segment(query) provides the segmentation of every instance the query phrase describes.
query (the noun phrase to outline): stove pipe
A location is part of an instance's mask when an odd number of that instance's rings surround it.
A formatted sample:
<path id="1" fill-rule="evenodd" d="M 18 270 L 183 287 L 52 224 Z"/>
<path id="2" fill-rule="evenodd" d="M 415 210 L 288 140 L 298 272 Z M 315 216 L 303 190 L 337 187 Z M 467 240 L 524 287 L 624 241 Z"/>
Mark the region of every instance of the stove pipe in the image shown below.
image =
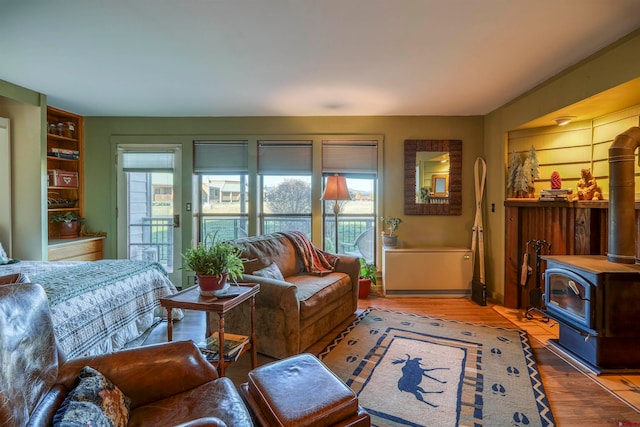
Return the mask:
<path id="1" fill-rule="evenodd" d="M 635 245 L 636 235 L 635 212 L 635 182 L 634 169 L 635 151 L 640 145 L 640 127 L 632 127 L 617 136 L 609 149 L 609 237 L 607 258 L 609 262 L 632 264 L 636 262 L 636 250 Z"/>

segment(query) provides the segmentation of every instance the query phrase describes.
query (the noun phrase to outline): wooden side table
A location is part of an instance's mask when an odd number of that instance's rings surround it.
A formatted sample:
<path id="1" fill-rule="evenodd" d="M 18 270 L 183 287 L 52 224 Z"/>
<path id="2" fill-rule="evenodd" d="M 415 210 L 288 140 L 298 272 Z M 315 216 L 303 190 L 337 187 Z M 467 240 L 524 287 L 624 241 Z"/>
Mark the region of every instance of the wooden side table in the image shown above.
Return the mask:
<path id="1" fill-rule="evenodd" d="M 224 349 L 224 342 L 225 324 L 224 317 L 226 313 L 243 303 L 249 300 L 251 317 L 251 331 L 248 345 L 243 348 L 239 357 L 246 351 L 251 350 L 251 358 L 252 368 L 257 368 L 257 355 L 255 325 L 255 297 L 260 289 L 260 284 L 243 284 L 238 286 L 231 285 L 229 293 L 238 292 L 238 297 L 220 298 L 213 296 L 201 296 L 198 286 L 191 287 L 172 295 L 160 298 L 160 304 L 167 310 L 167 329 L 168 341 L 172 340 L 172 308 L 201 311 L 218 314 L 219 319 L 219 347 Z M 225 376 L 225 367 L 233 362 L 226 362 L 222 354 L 217 366 L 220 376 Z M 205 335 L 206 338 L 211 335 L 211 329 L 207 320 Z"/>

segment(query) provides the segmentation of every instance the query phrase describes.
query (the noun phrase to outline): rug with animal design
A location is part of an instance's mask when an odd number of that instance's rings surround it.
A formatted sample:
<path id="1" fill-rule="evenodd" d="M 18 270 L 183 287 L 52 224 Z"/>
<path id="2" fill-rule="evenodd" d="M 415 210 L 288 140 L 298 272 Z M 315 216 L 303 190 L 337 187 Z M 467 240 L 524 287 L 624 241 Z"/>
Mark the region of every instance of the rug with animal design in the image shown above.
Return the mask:
<path id="1" fill-rule="evenodd" d="M 371 308 L 366 310 L 317 356 L 358 395 L 359 403 L 371 414 L 373 426 L 551 426 L 555 424 L 526 333 L 520 330 L 499 328 Z"/>

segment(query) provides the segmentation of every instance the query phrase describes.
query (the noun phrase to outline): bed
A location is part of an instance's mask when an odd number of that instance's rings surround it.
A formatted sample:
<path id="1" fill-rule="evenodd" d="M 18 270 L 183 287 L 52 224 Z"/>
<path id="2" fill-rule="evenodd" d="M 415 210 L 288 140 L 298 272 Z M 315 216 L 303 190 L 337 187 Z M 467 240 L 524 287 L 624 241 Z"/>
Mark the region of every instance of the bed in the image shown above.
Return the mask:
<path id="1" fill-rule="evenodd" d="M 177 292 L 162 266 L 156 262 L 121 260 L 103 260 L 94 262 L 66 261 L 48 262 L 26 261 L 0 266 L 0 276 L 21 275 L 21 280 L 40 284 L 45 290 L 49 299 L 55 333 L 60 347 L 68 358 L 72 358 L 110 352 L 123 348 L 130 342 L 139 338 L 152 326 L 167 315 L 159 303 L 159 298 Z M 182 318 L 182 311 L 173 312 L 174 318 Z"/>

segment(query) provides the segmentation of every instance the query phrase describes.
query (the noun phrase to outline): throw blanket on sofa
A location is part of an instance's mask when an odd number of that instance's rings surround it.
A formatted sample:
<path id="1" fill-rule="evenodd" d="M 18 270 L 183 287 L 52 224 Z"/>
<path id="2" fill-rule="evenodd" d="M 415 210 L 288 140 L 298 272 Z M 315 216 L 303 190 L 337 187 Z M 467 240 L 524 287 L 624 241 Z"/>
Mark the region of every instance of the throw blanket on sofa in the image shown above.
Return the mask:
<path id="1" fill-rule="evenodd" d="M 304 233 L 296 231 L 280 233 L 291 241 L 303 262 L 306 272 L 321 275 L 329 273 L 333 271 L 339 258 L 334 255 L 321 250 L 313 245 L 308 239 Z"/>

